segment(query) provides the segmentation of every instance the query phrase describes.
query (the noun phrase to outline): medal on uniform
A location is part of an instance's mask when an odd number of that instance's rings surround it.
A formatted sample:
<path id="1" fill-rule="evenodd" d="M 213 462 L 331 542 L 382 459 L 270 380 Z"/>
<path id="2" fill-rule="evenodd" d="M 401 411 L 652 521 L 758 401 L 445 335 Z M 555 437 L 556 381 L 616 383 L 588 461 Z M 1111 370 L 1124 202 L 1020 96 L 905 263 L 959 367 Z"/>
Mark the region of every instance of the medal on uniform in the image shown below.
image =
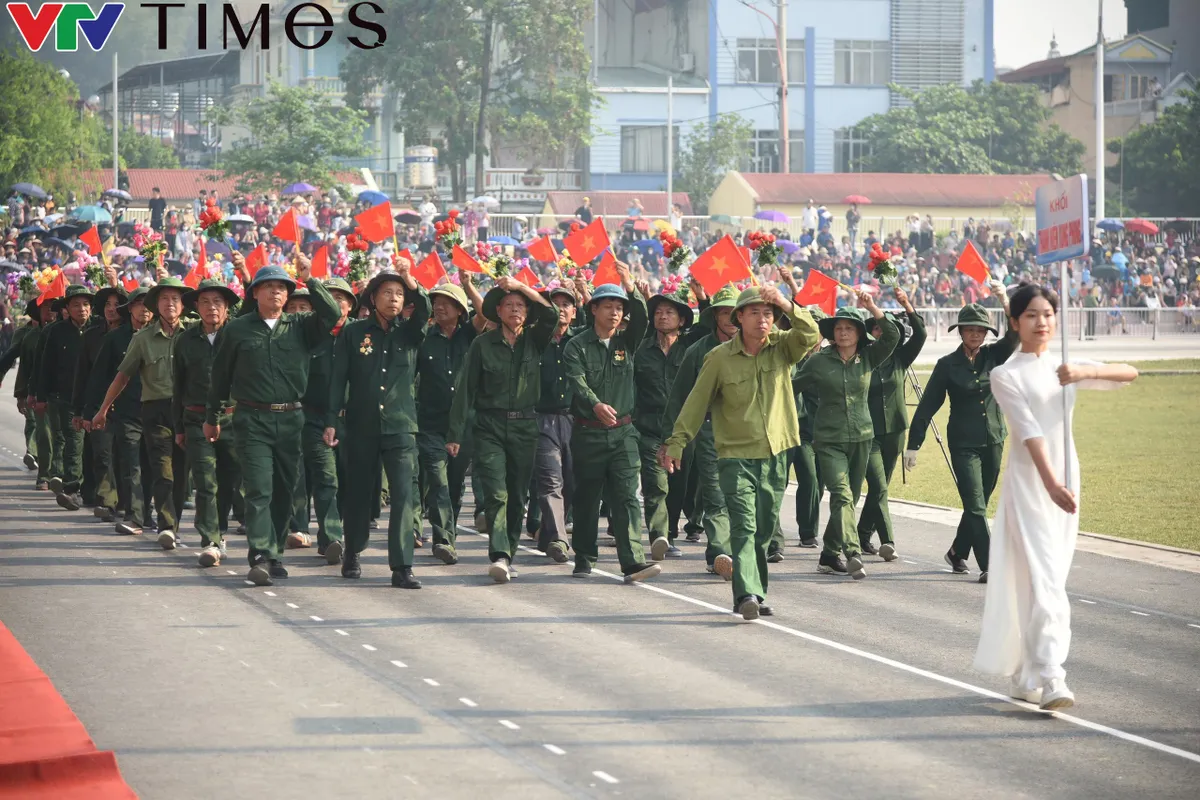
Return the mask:
<path id="1" fill-rule="evenodd" d="M 614 362 L 624 362 L 626 357 L 625 350 L 615 350 L 613 357 Z"/>
<path id="2" fill-rule="evenodd" d="M 370 355 L 373 351 L 373 345 L 371 340 L 371 336 L 368 332 L 364 337 L 359 349 L 360 354 L 365 355 Z"/>

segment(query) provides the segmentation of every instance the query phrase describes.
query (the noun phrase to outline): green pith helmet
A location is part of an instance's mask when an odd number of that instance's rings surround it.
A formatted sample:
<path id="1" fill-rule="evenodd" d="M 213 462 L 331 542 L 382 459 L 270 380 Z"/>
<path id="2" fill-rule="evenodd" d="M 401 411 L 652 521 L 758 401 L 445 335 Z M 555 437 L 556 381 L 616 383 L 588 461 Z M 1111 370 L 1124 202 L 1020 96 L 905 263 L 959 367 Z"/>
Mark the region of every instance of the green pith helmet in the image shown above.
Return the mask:
<path id="1" fill-rule="evenodd" d="M 826 317 L 818 321 L 818 327 L 822 337 L 831 343 L 834 343 L 834 331 L 837 321 L 851 321 L 857 328 L 860 335 L 859 340 L 860 344 L 873 338 L 867 333 L 865 314 L 861 309 L 850 307 L 844 307 L 837 310 L 835 315 Z"/>
<path id="2" fill-rule="evenodd" d="M 191 290 L 184 282 L 176 276 L 168 276 L 150 288 L 147 292 L 145 300 L 145 304 L 154 314 L 158 314 L 157 303 L 162 290 L 169 289 L 174 289 L 179 291 L 182 296 Z"/>
<path id="3" fill-rule="evenodd" d="M 465 292 L 460 286 L 450 282 L 446 282 L 435 287 L 428 292 L 432 304 L 433 298 L 440 295 L 448 298 L 454 302 L 460 307 L 461 311 L 460 315 L 469 313 L 469 301 Z"/>
<path id="4" fill-rule="evenodd" d="M 711 297 L 709 305 L 700 315 L 700 323 L 706 327 L 715 330 L 715 315 L 716 309 L 725 308 L 733 309 L 736 305 L 738 294 L 736 287 L 732 284 L 727 284 Z"/>
<path id="5" fill-rule="evenodd" d="M 487 320 L 495 323 L 500 324 L 498 312 L 498 308 L 502 300 L 509 294 L 517 294 L 529 307 L 529 300 L 524 294 L 516 290 L 510 291 L 506 291 L 498 287 L 494 287 L 484 296 L 482 313 Z"/>
<path id="6" fill-rule="evenodd" d="M 355 295 L 353 289 L 347 281 L 343 278 L 334 276 L 323 282 L 325 287 L 331 293 L 339 292 L 346 296 L 350 301 L 351 307 L 349 314 L 352 317 L 356 314 L 358 306 L 358 299 Z"/>
<path id="7" fill-rule="evenodd" d="M 951 331 L 958 327 L 965 326 L 976 326 L 985 328 L 998 337 L 998 331 L 994 325 L 986 309 L 981 305 L 972 303 L 961 308 L 958 314 L 956 322 L 948 326 L 947 330 Z"/>
<path id="8" fill-rule="evenodd" d="M 70 300 L 76 297 L 83 297 L 90 300 L 94 298 L 94 294 L 85 286 L 78 284 L 72 284 L 66 288 L 64 296 L 58 298 L 53 301 L 52 307 L 56 312 L 66 308 Z"/>
<path id="9" fill-rule="evenodd" d="M 228 306 L 232 309 L 240 300 L 236 293 L 221 279 L 211 278 L 201 282 L 196 289 L 186 292 L 183 297 L 183 302 L 186 308 L 194 311 L 200 294 L 207 291 L 217 291 L 225 298 Z"/>
<path id="10" fill-rule="evenodd" d="M 685 300 L 674 294 L 660 294 L 652 295 L 647 304 L 647 312 L 652 326 L 656 308 L 664 302 L 670 303 L 679 313 L 681 320 L 681 330 L 689 328 L 694 320 L 694 311 Z M 684 287 L 681 292 L 686 293 L 688 288 Z"/>

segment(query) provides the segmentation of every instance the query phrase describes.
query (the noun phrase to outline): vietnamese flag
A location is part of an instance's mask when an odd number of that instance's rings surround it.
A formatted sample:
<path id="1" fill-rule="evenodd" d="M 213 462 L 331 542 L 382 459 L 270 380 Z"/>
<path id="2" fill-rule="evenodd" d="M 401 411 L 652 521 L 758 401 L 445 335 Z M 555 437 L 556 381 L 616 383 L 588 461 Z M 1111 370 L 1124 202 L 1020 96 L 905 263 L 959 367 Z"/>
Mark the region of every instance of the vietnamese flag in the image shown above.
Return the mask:
<path id="1" fill-rule="evenodd" d="M 601 220 L 598 216 L 593 222 L 567 236 L 564 240 L 564 245 L 575 263 L 582 266 L 593 260 L 611 246 L 610 238 Z"/>
<path id="2" fill-rule="evenodd" d="M 532 289 L 540 283 L 540 280 L 536 274 L 527 265 L 514 277 L 519 281 Z"/>
<path id="3" fill-rule="evenodd" d="M 602 256 L 598 267 L 592 278 L 593 287 L 607 284 L 621 285 L 622 282 L 621 277 L 616 265 L 616 261 L 610 250 L 605 250 Z"/>
<path id="4" fill-rule="evenodd" d="M 301 231 L 299 223 L 299 216 L 295 207 L 293 205 L 280 219 L 272 231 L 272 235 L 280 239 L 288 241 L 297 242 L 301 242 Z"/>
<path id="5" fill-rule="evenodd" d="M 690 268 L 691 275 L 698 281 L 710 297 L 714 295 L 728 283 L 753 277 L 749 266 L 731 237 L 727 233 L 715 244 L 699 256 Z"/>
<path id="6" fill-rule="evenodd" d="M 427 290 L 434 288 L 442 278 L 447 275 L 440 258 L 436 252 L 431 251 L 410 273 L 415 280 Z"/>
<path id="7" fill-rule="evenodd" d="M 408 248 L 403 247 L 396 251 L 396 256 L 400 259 L 405 260 L 408 264 L 410 270 L 416 269 L 418 266 L 411 252 Z"/>
<path id="8" fill-rule="evenodd" d="M 98 234 L 98 230 L 93 226 L 78 236 L 78 241 L 87 245 L 89 254 L 95 255 L 101 251 L 101 242 Z"/>
<path id="9" fill-rule="evenodd" d="M 803 286 L 794 298 L 795 303 L 802 306 L 815 305 L 819 307 L 827 314 L 831 316 L 836 313 L 836 301 L 839 282 L 814 269 L 810 269 Z"/>
<path id="10" fill-rule="evenodd" d="M 357 224 L 357 231 L 358 235 L 372 242 L 378 243 L 394 237 L 395 233 L 394 219 L 392 213 L 390 202 L 384 202 L 361 213 L 354 217 Z"/>
<path id="11" fill-rule="evenodd" d="M 310 274 L 311 277 L 322 279 L 328 278 L 329 274 L 328 263 L 328 245 L 322 245 L 314 254 L 311 261 Z"/>
<path id="12" fill-rule="evenodd" d="M 265 245 L 261 243 L 245 258 L 245 265 L 252 279 L 259 269 L 268 264 L 268 254 Z"/>
<path id="13" fill-rule="evenodd" d="M 452 264 L 462 271 L 483 274 L 484 270 L 477 260 L 472 257 L 459 245 L 454 245 L 452 252 Z"/>
<path id="14" fill-rule="evenodd" d="M 67 281 L 65 274 L 60 270 L 54 279 L 40 295 L 38 299 L 39 306 L 46 301 L 64 297 L 66 293 Z"/>
<path id="15" fill-rule="evenodd" d="M 966 246 L 955 264 L 955 269 L 981 283 L 985 283 L 991 276 L 986 264 L 973 243 L 968 240 Z"/>
<path id="16" fill-rule="evenodd" d="M 738 249 L 747 265 L 753 263 L 753 251 L 749 247 L 739 246 Z"/>
<path id="17" fill-rule="evenodd" d="M 531 243 L 527 247 L 528 252 L 531 257 L 539 261 L 553 263 L 557 261 L 557 254 L 549 237 L 545 236 Z"/>
<path id="18" fill-rule="evenodd" d="M 133 293 L 139 286 L 139 281 L 135 278 L 122 278 L 122 284 L 127 293 Z"/>
<path id="19" fill-rule="evenodd" d="M 184 283 L 193 289 L 197 289 L 206 276 L 206 265 L 207 261 L 205 245 L 203 239 L 201 239 L 199 257 L 197 263 L 184 278 Z"/>

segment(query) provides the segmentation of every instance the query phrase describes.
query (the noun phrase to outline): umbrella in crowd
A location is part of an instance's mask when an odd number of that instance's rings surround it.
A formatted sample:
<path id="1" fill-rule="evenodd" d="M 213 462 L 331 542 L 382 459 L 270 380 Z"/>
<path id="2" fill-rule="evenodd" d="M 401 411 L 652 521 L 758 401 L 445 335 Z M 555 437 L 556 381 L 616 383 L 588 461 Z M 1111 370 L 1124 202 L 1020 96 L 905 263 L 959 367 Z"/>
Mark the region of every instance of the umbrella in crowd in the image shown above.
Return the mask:
<path id="1" fill-rule="evenodd" d="M 1113 231 L 1122 229 L 1125 227 L 1123 222 L 1119 219 L 1105 218 L 1096 223 L 1096 227 L 1106 231 Z"/>
<path id="2" fill-rule="evenodd" d="M 779 223 L 787 223 L 791 220 L 785 213 L 774 210 L 762 210 L 755 213 L 754 218 L 761 220 Z"/>
<path id="3" fill-rule="evenodd" d="M 1121 271 L 1117 266 L 1110 264 L 1102 264 L 1095 266 L 1091 271 L 1092 279 L 1109 280 L 1113 280 L 1121 278 Z"/>
<path id="4" fill-rule="evenodd" d="M 633 243 L 633 247 L 643 251 L 643 254 L 652 253 L 659 256 L 663 256 L 663 249 L 661 241 L 655 238 L 637 240 Z"/>
<path id="5" fill-rule="evenodd" d="M 1164 223 L 1163 228 L 1167 230 L 1172 230 L 1181 234 L 1192 232 L 1196 226 L 1195 222 L 1187 220 L 1177 219 Z"/>
<path id="6" fill-rule="evenodd" d="M 34 224 L 20 230 L 18 237 L 18 241 L 31 237 L 43 235 L 49 233 L 46 229 L 39 225 Z"/>
<path id="7" fill-rule="evenodd" d="M 390 199 L 385 193 L 369 190 L 361 193 L 357 196 L 357 201 L 361 203 L 365 203 L 371 206 L 378 205 L 390 201 Z"/>
<path id="8" fill-rule="evenodd" d="M 676 230 L 670 223 L 662 219 L 653 220 L 653 227 L 659 231 L 664 231 L 672 236 L 676 236 Z"/>
<path id="9" fill-rule="evenodd" d="M 548 235 L 552 235 L 556 233 L 557 229 L 549 227 L 545 227 L 536 229 L 536 233 L 543 236 Z"/>
<path id="10" fill-rule="evenodd" d="M 649 232 L 649 222 L 643 218 L 628 218 L 624 224 L 637 232 Z"/>
<path id="11" fill-rule="evenodd" d="M 798 251 L 801 248 L 795 242 L 781 238 L 778 243 L 783 251 L 787 254 L 792 254 Z"/>
<path id="12" fill-rule="evenodd" d="M 41 187 L 31 183 L 18 183 L 10 187 L 10 191 L 17 192 L 38 199 L 46 199 L 47 193 Z"/>
<path id="13" fill-rule="evenodd" d="M 248 215 L 242 214 L 234 214 L 226 217 L 226 221 L 233 223 L 245 223 L 254 224 L 255 220 Z"/>
<path id="14" fill-rule="evenodd" d="M 106 189 L 102 194 L 102 196 L 115 198 L 129 202 L 133 200 L 132 196 L 129 192 L 115 188 Z"/>
<path id="15" fill-rule="evenodd" d="M 181 277 L 187 274 L 190 268 L 180 261 L 173 259 L 168 259 L 164 261 L 164 265 L 170 274 Z"/>
<path id="16" fill-rule="evenodd" d="M 298 224 L 301 229 L 319 233 L 319 229 L 311 215 L 302 215 L 297 217 Z"/>
<path id="17" fill-rule="evenodd" d="M 420 222 L 420 214 L 413 209 L 405 208 L 397 211 L 394 218 L 398 222 L 405 224 L 416 224 Z"/>
<path id="18" fill-rule="evenodd" d="M 499 206 L 500 202 L 495 198 L 486 195 L 482 195 L 472 199 L 470 204 L 482 205 L 486 208 L 494 208 Z"/>
<path id="19" fill-rule="evenodd" d="M 519 246 L 521 243 L 517 240 L 509 236 L 505 236 L 501 236 L 489 237 L 487 242 L 491 243 L 512 246 Z"/>
<path id="20" fill-rule="evenodd" d="M 69 250 L 73 249 L 72 244 L 59 238 L 49 236 L 44 239 L 44 243 L 49 246 L 60 247 L 66 250 Z"/>
<path id="21" fill-rule="evenodd" d="M 299 194 L 317 191 L 317 187 L 305 182 L 291 183 L 282 190 L 282 194 Z"/>
<path id="22" fill-rule="evenodd" d="M 64 223 L 64 224 L 56 226 L 50 231 L 53 236 L 63 239 L 73 238 L 84 232 L 93 226 L 87 223 Z"/>
<path id="23" fill-rule="evenodd" d="M 725 214 L 716 214 L 710 216 L 710 221 L 720 224 L 731 225 L 737 224 L 733 216 Z"/>
<path id="24" fill-rule="evenodd" d="M 22 271 L 26 268 L 16 262 L 4 260 L 5 261 L 0 261 L 0 272 Z"/>
<path id="25" fill-rule="evenodd" d="M 852 194 L 843 198 L 842 203 L 847 204 L 857 204 L 859 205 L 870 204 L 871 200 L 864 195 Z"/>
<path id="26" fill-rule="evenodd" d="M 102 207 L 93 205 L 91 206 L 81 206 L 70 213 L 69 218 L 97 223 L 103 222 L 108 223 L 113 221 L 110 213 Z"/>
<path id="27" fill-rule="evenodd" d="M 213 240 L 208 240 L 205 247 L 207 256 L 211 259 L 214 255 L 221 255 L 222 258 L 229 259 L 231 256 L 231 249 L 227 243 Z M 114 251 L 114 254 L 122 248 L 118 248 Z M 133 252 L 136 256 L 136 251 Z"/>
<path id="28" fill-rule="evenodd" d="M 1153 235 L 1159 233 L 1159 227 L 1155 224 L 1144 219 L 1136 218 L 1125 224 L 1125 230 L 1146 235 Z"/>
<path id="29" fill-rule="evenodd" d="M 65 215 L 61 213 L 53 213 L 45 216 L 43 221 L 48 224 L 52 224 L 58 220 L 64 217 Z"/>
<path id="30" fill-rule="evenodd" d="M 562 220 L 557 224 L 557 228 L 565 232 L 570 231 L 572 224 L 582 224 L 578 219 Z"/>
<path id="31" fill-rule="evenodd" d="M 139 252 L 134 248 L 127 246 L 120 246 L 113 249 L 110 255 L 124 257 L 135 257 L 139 255 Z M 211 253 L 212 244 L 208 244 L 208 251 Z"/>

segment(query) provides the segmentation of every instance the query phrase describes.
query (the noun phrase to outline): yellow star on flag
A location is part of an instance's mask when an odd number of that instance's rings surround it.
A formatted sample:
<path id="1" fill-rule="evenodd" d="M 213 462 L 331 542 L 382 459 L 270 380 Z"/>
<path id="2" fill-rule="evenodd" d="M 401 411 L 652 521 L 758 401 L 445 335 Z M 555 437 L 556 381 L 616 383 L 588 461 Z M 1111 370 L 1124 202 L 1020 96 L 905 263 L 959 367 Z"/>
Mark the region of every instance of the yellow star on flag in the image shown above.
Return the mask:
<path id="1" fill-rule="evenodd" d="M 712 259 L 712 269 L 722 276 L 729 267 L 724 258 L 719 256 Z"/>

